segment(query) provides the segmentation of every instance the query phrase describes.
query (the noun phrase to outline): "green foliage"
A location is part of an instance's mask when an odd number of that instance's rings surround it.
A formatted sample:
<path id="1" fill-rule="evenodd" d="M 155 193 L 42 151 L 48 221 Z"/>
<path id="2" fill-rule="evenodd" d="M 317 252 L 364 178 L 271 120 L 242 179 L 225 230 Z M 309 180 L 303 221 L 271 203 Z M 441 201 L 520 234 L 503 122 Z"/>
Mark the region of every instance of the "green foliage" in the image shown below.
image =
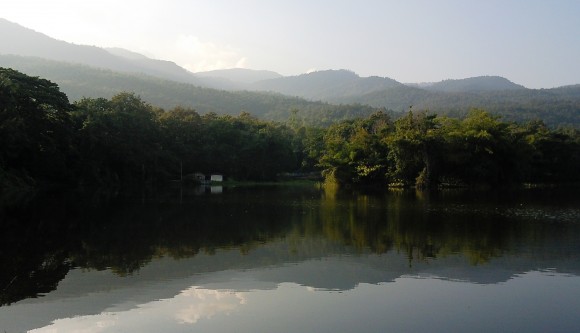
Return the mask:
<path id="1" fill-rule="evenodd" d="M 241 113 L 238 117 L 227 116 L 207 115 L 202 117 L 203 131 L 202 149 L 203 153 L 203 166 L 200 170 L 204 172 L 221 172 L 232 178 L 240 180 L 270 180 L 275 179 L 278 173 L 294 169 L 296 165 L 295 155 L 292 146 L 292 131 L 287 127 L 283 125 L 261 121 L 247 113 Z"/>
<path id="2" fill-rule="evenodd" d="M 320 157 L 320 163 L 328 180 L 340 183 L 367 183 L 371 179 L 378 184 L 427 188 L 442 186 L 504 186 L 524 183 L 547 183 L 576 181 L 580 179 L 577 172 L 580 168 L 580 135 L 578 129 L 550 130 L 542 122 L 532 122 L 526 125 L 503 122 L 497 117 L 482 110 L 474 109 L 463 119 L 447 118 L 424 112 L 416 113 L 410 111 L 407 115 L 396 120 L 392 126 L 385 126 L 385 130 L 379 133 L 370 132 L 362 125 L 366 120 L 348 121 L 330 127 L 324 138 L 324 150 Z"/>
<path id="3" fill-rule="evenodd" d="M 522 131 L 525 136 L 526 143 L 530 148 L 530 177 L 538 182 L 550 182 L 555 181 L 559 182 L 576 181 L 580 181 L 580 175 L 578 171 L 580 168 L 580 132 L 576 129 L 566 129 L 564 128 L 552 131 L 548 129 L 544 123 L 540 121 L 534 121 L 526 125 Z"/>
<path id="4" fill-rule="evenodd" d="M 438 158 L 437 153 L 439 136 L 435 134 L 437 129 L 436 116 L 428 114 L 424 112 L 416 115 L 410 110 L 408 115 L 398 119 L 395 123 L 395 130 L 393 134 L 385 138 L 390 151 L 389 160 L 392 162 L 389 174 L 392 181 L 398 184 L 407 185 L 415 184 L 420 187 L 428 187 L 432 185 L 437 178 L 436 172 L 437 168 L 436 164 Z"/>
<path id="5" fill-rule="evenodd" d="M 81 160 L 81 178 L 88 182 L 127 183 L 157 180 L 159 174 L 158 161 L 162 153 L 161 138 L 156 114 L 152 107 L 133 94 L 121 93 L 110 100 L 100 99 L 84 99 L 75 104 L 76 110 L 73 114 L 78 127 L 80 160 Z"/>
<path id="6" fill-rule="evenodd" d="M 177 107 L 168 111 L 156 110 L 133 94 L 122 93 L 113 97 L 110 101 L 103 99 L 84 99 L 77 103 L 76 117 L 79 121 L 82 150 L 90 153 L 84 156 L 84 170 L 92 170 L 89 178 L 93 181 L 118 182 L 130 182 L 155 181 L 163 179 L 178 179 L 182 176 L 198 172 L 207 173 L 221 173 L 230 179 L 247 180 L 272 180 L 281 172 L 293 169 L 297 165 L 292 147 L 292 131 L 285 126 L 261 121 L 244 112 L 236 117 L 211 113 L 201 116 L 191 108 Z"/>
<path id="7" fill-rule="evenodd" d="M 234 116 L 210 112 L 202 115 L 190 107 L 175 107 L 166 111 L 152 106 L 133 93 L 120 93 L 110 98 L 85 98 L 72 105 L 55 84 L 47 80 L 31 77 L 10 69 L 0 69 L 0 182 L 4 188 L 26 186 L 40 182 L 119 186 L 162 182 L 192 173 L 222 173 L 228 178 L 238 180 L 275 180 L 279 174 L 287 172 L 306 172 L 322 170 L 327 180 L 341 184 L 414 186 L 422 188 L 453 185 L 500 186 L 525 182 L 540 183 L 580 181 L 580 132 L 573 128 L 549 129 L 543 122 L 533 121 L 525 125 L 504 122 L 498 117 L 476 108 L 461 120 L 424 112 L 410 112 L 393 122 L 387 112 L 377 111 L 364 118 L 351 119 L 351 106 L 341 106 L 345 119 L 326 128 L 309 126 L 303 110 L 292 109 L 288 125 L 258 119 L 246 111 Z"/>
<path id="8" fill-rule="evenodd" d="M 387 134 L 391 125 L 390 118 L 385 113 L 380 112 L 372 115 L 367 119 L 344 121 L 330 127 L 324 135 L 324 151 L 320 159 L 320 166 L 324 168 L 326 178 L 340 183 L 349 182 L 361 184 L 372 184 L 385 181 L 386 173 L 387 146 L 381 142 L 381 137 Z"/>
<path id="9" fill-rule="evenodd" d="M 53 61 L 43 59 L 8 55 L 0 55 L 0 63 L 33 75 L 39 75 L 57 83 L 72 101 L 79 101 L 86 97 L 91 98 L 104 98 L 109 99 L 118 94 L 125 92 L 132 92 L 148 103 L 167 110 L 179 107 L 195 109 L 199 114 L 216 113 L 235 116 L 243 112 L 248 112 L 261 119 L 280 122 L 287 121 L 290 110 L 300 110 L 296 118 L 307 126 L 327 126 L 341 120 L 367 116 L 377 111 L 377 108 L 359 104 L 347 105 L 334 105 L 324 102 L 309 101 L 302 98 L 285 96 L 277 93 L 246 91 L 228 91 L 206 88 L 190 84 L 160 79 L 150 76 L 117 72 L 80 65 Z"/>
<path id="10" fill-rule="evenodd" d="M 27 76 L 11 69 L 0 68 L 0 143 L 0 166 L 17 177 L 24 179 L 42 178 L 47 180 L 56 181 L 66 179 L 67 175 L 66 171 L 70 161 L 71 147 L 71 125 L 69 112 L 71 108 L 67 96 L 60 91 L 57 85 L 47 80 Z"/>

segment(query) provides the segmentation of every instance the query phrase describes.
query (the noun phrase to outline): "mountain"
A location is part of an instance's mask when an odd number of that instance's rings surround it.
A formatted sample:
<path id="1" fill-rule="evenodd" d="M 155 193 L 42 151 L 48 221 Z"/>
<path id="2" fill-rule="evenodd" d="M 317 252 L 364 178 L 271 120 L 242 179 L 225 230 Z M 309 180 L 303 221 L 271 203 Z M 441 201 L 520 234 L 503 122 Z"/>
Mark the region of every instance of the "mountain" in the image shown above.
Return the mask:
<path id="1" fill-rule="evenodd" d="M 271 91 L 287 95 L 296 96 L 312 100 L 319 100 L 334 103 L 361 103 L 396 110 L 406 110 L 410 105 L 419 104 L 425 100 L 429 100 L 444 93 L 455 94 L 459 93 L 474 94 L 492 92 L 523 91 L 527 89 L 502 77 L 494 76 L 485 76 L 454 80 L 445 80 L 440 82 L 425 84 L 402 84 L 392 79 L 374 76 L 368 77 L 361 77 L 353 72 L 346 70 L 327 70 L 294 76 L 284 77 L 256 82 L 252 87 L 255 90 Z"/>
<path id="2" fill-rule="evenodd" d="M 335 102 L 342 105 L 333 105 L 326 102 L 312 102 L 296 97 L 290 97 L 275 93 L 216 90 L 178 82 L 165 80 L 141 74 L 122 73 L 76 64 L 52 61 L 39 58 L 8 55 L 0 55 L 0 67 L 13 68 L 29 75 L 46 78 L 58 84 L 73 102 L 83 97 L 102 97 L 109 98 L 122 91 L 134 92 L 144 100 L 154 105 L 167 109 L 180 105 L 194 108 L 201 113 L 213 112 L 237 115 L 244 110 L 263 119 L 284 121 L 289 118 L 291 110 L 300 110 L 299 115 L 305 123 L 316 125 L 327 125 L 340 120 L 366 116 L 383 108 L 405 113 L 411 105 L 414 110 L 420 111 L 424 110 L 452 116 L 461 116 L 472 108 L 480 108 L 502 116 L 504 120 L 525 122 L 534 119 L 541 119 L 550 126 L 569 125 L 580 127 L 580 85 L 576 85 L 550 89 L 522 89 L 499 91 L 461 93 L 452 93 L 428 90 L 399 84 L 387 89 L 356 96 L 335 97 Z"/>
<path id="3" fill-rule="evenodd" d="M 106 51 L 116 56 L 117 56 L 132 60 L 144 60 L 149 59 L 149 58 L 139 53 L 124 49 L 122 48 L 113 47 L 109 48 L 104 48 Z"/>
<path id="4" fill-rule="evenodd" d="M 343 103 L 357 103 L 377 107 L 381 107 L 400 112 L 406 111 L 412 106 L 413 110 L 427 110 L 434 113 L 456 116 L 461 116 L 474 108 L 483 109 L 494 114 L 502 116 L 504 120 L 522 122 L 540 119 L 550 126 L 569 126 L 580 127 L 580 85 L 547 89 L 517 89 L 497 91 L 457 92 L 448 92 L 429 90 L 413 87 L 397 87 L 352 98 L 344 98 Z"/>
<path id="5" fill-rule="evenodd" d="M 288 120 L 292 110 L 299 110 L 299 119 L 311 125 L 326 126 L 338 120 L 365 117 L 379 110 L 378 109 L 362 105 L 333 105 L 322 102 L 312 102 L 296 97 L 290 97 L 274 93 L 218 90 L 174 81 L 165 80 L 143 74 L 123 73 L 77 64 L 61 62 L 38 58 L 9 55 L 0 55 L 0 67 L 12 68 L 31 76 L 38 76 L 56 83 L 72 102 L 86 97 L 97 98 L 101 97 L 108 98 L 125 91 L 134 93 L 150 104 L 166 109 L 178 106 L 195 108 L 200 114 L 211 113 L 237 115 L 244 111 L 262 119 L 282 121 Z"/>
<path id="6" fill-rule="evenodd" d="M 503 77 L 495 76 L 481 76 L 462 79 L 450 79 L 428 85 L 423 87 L 425 89 L 434 91 L 451 92 L 473 92 L 494 91 L 517 90 L 526 89 L 524 86 L 516 84 Z"/>
<path id="7" fill-rule="evenodd" d="M 78 45 L 61 41 L 11 22 L 0 18 L 0 54 L 8 54 L 37 57 L 51 60 L 82 64 L 115 71 L 129 73 L 140 73 L 185 83 L 199 83 L 193 74 L 171 62 L 151 59 L 144 56 L 139 56 L 135 53 L 120 49 L 105 49 L 94 46 Z"/>
<path id="8" fill-rule="evenodd" d="M 301 116 L 311 124 L 328 124 L 342 119 L 365 116 L 380 108 L 403 112 L 410 108 L 457 116 L 464 114 L 473 108 L 480 108 L 502 116 L 505 120 L 524 121 L 540 119 L 552 126 L 569 125 L 580 127 L 580 84 L 552 89 L 529 89 L 498 76 L 486 76 L 419 84 L 403 84 L 386 77 L 362 77 L 349 70 L 328 70 L 293 76 L 284 77 L 274 72 L 237 69 L 192 73 L 168 61 L 155 60 L 129 50 L 72 44 L 57 40 L 0 18 L 0 67 L 10 67 L 30 75 L 37 75 L 55 82 L 74 101 L 84 97 L 110 97 L 122 91 L 134 92 L 153 105 L 169 108 L 179 105 L 194 107 L 201 113 L 210 112 L 233 114 L 246 111 L 266 119 L 287 120 L 290 110 L 301 110 Z"/>
<path id="9" fill-rule="evenodd" d="M 361 77 L 351 71 L 345 70 L 327 70 L 309 73 L 296 76 L 283 77 L 256 82 L 252 87 L 253 90 L 259 90 L 270 91 L 292 96 L 297 96 L 312 100 L 320 100 L 329 102 L 333 102 L 346 96 L 357 96 L 398 86 L 402 86 L 402 84 L 392 79 L 373 76 L 374 77 Z"/>

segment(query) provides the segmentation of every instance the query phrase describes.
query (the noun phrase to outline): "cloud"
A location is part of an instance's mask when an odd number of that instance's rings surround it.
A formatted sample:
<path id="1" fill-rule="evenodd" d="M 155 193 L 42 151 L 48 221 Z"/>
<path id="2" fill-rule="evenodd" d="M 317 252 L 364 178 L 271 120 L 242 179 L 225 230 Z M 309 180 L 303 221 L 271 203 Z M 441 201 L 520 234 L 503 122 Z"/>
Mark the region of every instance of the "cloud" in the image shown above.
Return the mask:
<path id="1" fill-rule="evenodd" d="M 221 314 L 229 315 L 237 311 L 247 302 L 244 293 L 226 290 L 220 290 L 204 289 L 193 286 L 188 288 L 171 298 L 152 301 L 124 311 L 105 312 L 95 315 L 80 316 L 69 318 L 57 319 L 48 326 L 30 331 L 36 333 L 56 333 L 63 332 L 96 333 L 113 330 L 121 332 L 134 331 L 140 331 L 136 328 L 144 328 L 153 324 L 169 327 L 174 324 L 183 325 L 195 325 L 199 320 L 208 319 Z"/>
<path id="2" fill-rule="evenodd" d="M 246 68 L 246 65 L 247 59 L 248 58 L 244 57 L 240 59 L 239 59 L 235 66 L 235 68 Z"/>
<path id="3" fill-rule="evenodd" d="M 98 333 L 103 332 L 117 325 L 118 318 L 110 313 L 104 313 L 100 315 L 81 316 L 72 318 L 58 319 L 54 321 L 51 325 L 45 327 L 32 330 L 29 332 L 40 333 L 54 333 L 65 332 L 88 333 Z"/>
<path id="4" fill-rule="evenodd" d="M 192 35 L 179 35 L 175 40 L 162 51 L 164 59 L 172 60 L 183 67 L 193 72 L 205 71 L 230 68 L 245 68 L 247 64 L 248 59 L 240 54 L 239 50 L 229 45 L 223 45 L 206 41 L 202 41 L 199 37 Z"/>

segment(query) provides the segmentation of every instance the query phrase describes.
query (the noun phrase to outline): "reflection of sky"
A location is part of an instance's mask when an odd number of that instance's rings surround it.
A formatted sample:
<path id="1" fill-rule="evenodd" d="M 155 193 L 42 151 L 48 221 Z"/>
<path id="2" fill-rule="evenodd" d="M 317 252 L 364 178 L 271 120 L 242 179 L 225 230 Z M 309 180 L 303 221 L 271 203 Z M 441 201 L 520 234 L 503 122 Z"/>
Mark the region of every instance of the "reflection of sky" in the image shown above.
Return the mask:
<path id="1" fill-rule="evenodd" d="M 104 312 L 98 315 L 82 316 L 55 320 L 51 325 L 31 331 L 41 333 L 77 332 L 82 333 L 92 333 L 105 332 L 111 330 L 132 331 L 137 328 L 141 331 L 161 332 L 165 328 L 179 324 L 196 324 L 199 320 L 210 319 L 217 315 L 223 314 L 227 315 L 237 310 L 239 306 L 246 303 L 243 294 L 238 292 L 202 289 L 197 287 L 192 287 L 183 291 L 174 297 L 143 304 L 134 309 L 116 312 Z"/>
<path id="2" fill-rule="evenodd" d="M 199 320 L 203 318 L 210 319 L 216 314 L 220 313 L 224 313 L 228 314 L 235 310 L 238 306 L 247 303 L 241 293 L 229 292 L 214 290 L 200 289 L 193 287 L 187 290 L 186 290 L 176 297 L 184 297 L 189 305 L 177 312 L 176 317 L 180 323 L 194 324 Z"/>
<path id="3" fill-rule="evenodd" d="M 229 331 L 250 332 L 383 332 L 387 331 L 430 332 L 495 332 L 499 331 L 522 332 L 571 332 L 580 330 L 580 320 L 577 315 L 580 302 L 574 291 L 580 290 L 580 277 L 548 272 L 533 271 L 519 275 L 508 281 L 492 285 L 484 285 L 422 277 L 418 278 L 410 276 L 397 278 L 393 283 L 368 284 L 363 282 L 350 290 L 335 291 L 321 290 L 292 283 L 279 283 L 275 289 L 238 292 L 227 289 L 207 289 L 195 286 L 187 288 L 172 298 L 144 303 L 132 309 L 104 312 L 98 315 L 83 316 L 56 320 L 51 325 L 32 331 L 47 333 L 74 332 L 89 333 L 112 332 L 173 332 L 190 331 L 192 327 L 201 332 L 225 332 Z"/>

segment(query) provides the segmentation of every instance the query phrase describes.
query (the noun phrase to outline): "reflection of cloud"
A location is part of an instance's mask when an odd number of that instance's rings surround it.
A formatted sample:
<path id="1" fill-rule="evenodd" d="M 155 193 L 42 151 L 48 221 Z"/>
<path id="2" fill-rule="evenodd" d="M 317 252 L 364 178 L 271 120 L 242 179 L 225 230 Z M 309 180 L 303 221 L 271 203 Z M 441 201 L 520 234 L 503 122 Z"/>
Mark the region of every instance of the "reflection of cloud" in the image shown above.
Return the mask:
<path id="1" fill-rule="evenodd" d="M 100 315 L 85 316 L 63 319 L 57 319 L 49 326 L 29 331 L 30 332 L 41 333 L 55 333 L 64 332 L 87 333 L 96 333 L 103 332 L 117 324 L 117 318 L 112 316 L 109 314 L 105 313 Z"/>
<path id="2" fill-rule="evenodd" d="M 146 303 L 125 311 L 107 312 L 97 315 L 90 315 L 71 318 L 58 319 L 48 326 L 31 331 L 37 333 L 57 333 L 64 332 L 87 333 L 98 333 L 108 331 L 117 331 L 121 332 L 134 331 L 136 327 L 145 327 L 150 324 L 170 326 L 177 324 L 194 324 L 201 319 L 208 319 L 219 314 L 230 314 L 246 302 L 244 295 L 238 292 L 203 289 L 198 288 L 194 286 L 183 291 L 171 299 L 164 299 Z"/>
<path id="3" fill-rule="evenodd" d="M 236 309 L 238 305 L 245 304 L 245 300 L 241 294 L 232 292 L 226 292 L 215 290 L 198 289 L 193 287 L 183 292 L 179 295 L 190 298 L 192 302 L 197 300 L 202 301 L 195 304 L 191 304 L 177 313 L 176 318 L 182 323 L 187 323 L 191 324 L 195 323 L 202 318 L 209 318 L 218 313 L 224 313 L 228 314 L 232 311 Z"/>
<path id="4" fill-rule="evenodd" d="M 189 35 L 179 35 L 174 44 L 170 46 L 171 50 L 166 50 L 172 54 L 166 57 L 171 58 L 176 62 L 185 68 L 193 72 L 230 68 L 244 68 L 246 64 L 247 59 L 239 54 L 238 50 L 228 45 L 221 45 L 210 42 L 201 41 L 197 36 Z"/>

